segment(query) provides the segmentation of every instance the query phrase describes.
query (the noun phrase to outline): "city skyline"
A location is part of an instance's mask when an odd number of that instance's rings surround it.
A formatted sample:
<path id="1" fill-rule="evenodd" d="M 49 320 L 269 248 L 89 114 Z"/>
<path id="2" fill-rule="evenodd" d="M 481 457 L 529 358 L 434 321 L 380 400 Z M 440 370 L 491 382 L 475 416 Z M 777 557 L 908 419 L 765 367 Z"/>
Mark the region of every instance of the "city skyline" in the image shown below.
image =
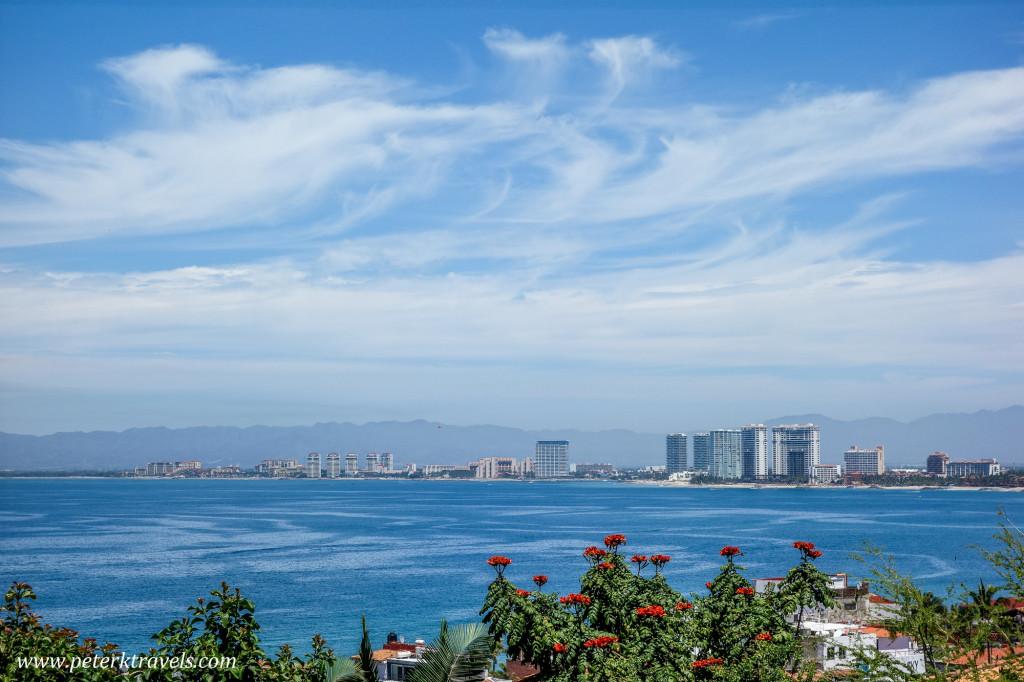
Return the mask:
<path id="1" fill-rule="evenodd" d="M 154 426 L 249 426 L 426 419 L 442 423 L 669 433 L 696 423 L 749 423 L 750 416 L 825 414 L 844 421 L 879 416 L 907 422 L 929 414 L 999 409 L 1024 403 L 1024 197 L 1024 5 L 857 6 L 853 3 L 677 7 L 659 1 L 601 6 L 453 2 L 432 11 L 401 3 L 354 8 L 272 1 L 255 6 L 3 4 L 0 10 L 0 349 L 0 431 L 30 435 Z"/>

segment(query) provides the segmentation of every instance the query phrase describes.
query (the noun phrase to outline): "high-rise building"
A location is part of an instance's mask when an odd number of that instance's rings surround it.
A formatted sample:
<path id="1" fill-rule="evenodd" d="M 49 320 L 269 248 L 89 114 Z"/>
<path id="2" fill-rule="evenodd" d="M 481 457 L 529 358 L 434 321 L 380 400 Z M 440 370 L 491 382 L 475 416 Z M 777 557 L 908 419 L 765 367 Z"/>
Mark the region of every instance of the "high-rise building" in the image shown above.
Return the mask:
<path id="1" fill-rule="evenodd" d="M 687 470 L 687 436 L 683 433 L 675 433 L 666 435 L 666 472 L 670 474 L 675 473 L 682 472 Z"/>
<path id="2" fill-rule="evenodd" d="M 306 476 L 309 478 L 314 478 L 318 479 L 321 478 L 321 457 L 319 453 L 314 452 L 307 455 Z"/>
<path id="3" fill-rule="evenodd" d="M 504 476 L 515 476 L 518 468 L 516 458 L 498 457 L 487 457 L 479 460 L 477 464 L 475 476 L 478 478 L 498 478 Z M 470 465 L 472 470 L 472 462 Z"/>
<path id="4" fill-rule="evenodd" d="M 359 463 L 358 454 L 349 452 L 345 455 L 345 471 L 346 475 L 355 475 L 359 470 Z"/>
<path id="5" fill-rule="evenodd" d="M 710 431 L 711 451 L 712 460 L 711 465 L 711 475 L 720 478 L 732 479 L 741 477 L 741 431 L 733 429 L 716 429 Z"/>
<path id="6" fill-rule="evenodd" d="M 385 473 L 391 473 L 393 470 L 393 454 L 389 452 L 381 453 L 380 466 L 381 470 Z"/>
<path id="7" fill-rule="evenodd" d="M 779 476 L 806 477 L 810 475 L 810 466 L 820 463 L 820 429 L 818 425 L 808 424 L 804 425 L 780 425 L 772 428 L 773 458 L 773 474 Z"/>
<path id="8" fill-rule="evenodd" d="M 769 466 L 768 443 L 767 427 L 762 424 L 743 426 L 741 430 L 742 478 L 753 479 L 763 479 L 768 476 Z"/>
<path id="9" fill-rule="evenodd" d="M 366 466 L 365 470 L 369 472 L 378 472 L 379 458 L 378 453 L 372 452 L 367 454 L 366 461 Z"/>
<path id="10" fill-rule="evenodd" d="M 326 461 L 326 475 L 330 478 L 339 478 L 341 475 L 341 458 L 339 454 L 335 452 L 327 454 Z"/>
<path id="11" fill-rule="evenodd" d="M 710 433 L 694 433 L 693 443 L 694 455 L 694 471 L 710 474 L 712 469 L 712 459 L 711 442 Z"/>
<path id="12" fill-rule="evenodd" d="M 560 441 L 537 441 L 535 448 L 535 470 L 537 478 L 547 478 L 567 476 L 569 472 L 568 463 L 568 451 L 569 441 L 562 440 Z"/>
<path id="13" fill-rule="evenodd" d="M 847 475 L 857 473 L 864 475 L 881 475 L 885 473 L 884 454 L 884 447 L 880 445 L 872 449 L 861 449 L 856 446 L 851 446 L 844 454 L 844 470 Z"/>
<path id="14" fill-rule="evenodd" d="M 927 473 L 942 477 L 946 477 L 947 469 L 950 459 L 946 453 L 936 452 L 928 456 L 927 460 L 926 469 Z"/>

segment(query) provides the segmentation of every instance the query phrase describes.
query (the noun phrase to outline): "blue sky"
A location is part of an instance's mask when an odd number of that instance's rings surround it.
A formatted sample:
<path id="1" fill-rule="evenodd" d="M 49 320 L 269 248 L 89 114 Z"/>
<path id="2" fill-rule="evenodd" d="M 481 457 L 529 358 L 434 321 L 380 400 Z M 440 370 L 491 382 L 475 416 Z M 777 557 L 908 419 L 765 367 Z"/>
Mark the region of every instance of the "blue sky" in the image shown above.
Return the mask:
<path id="1" fill-rule="evenodd" d="M 998 409 L 1024 400 L 1024 5 L 758 3 L 565 3 L 557 11 L 535 2 L 333 4 L 112 2 L 103 4 L 0 3 L 0 431 L 32 434 L 141 426 L 288 424 L 423 418 L 447 423 L 653 431 L 725 427 L 814 411 L 845 420 L 877 415 L 907 420 L 936 412 Z"/>

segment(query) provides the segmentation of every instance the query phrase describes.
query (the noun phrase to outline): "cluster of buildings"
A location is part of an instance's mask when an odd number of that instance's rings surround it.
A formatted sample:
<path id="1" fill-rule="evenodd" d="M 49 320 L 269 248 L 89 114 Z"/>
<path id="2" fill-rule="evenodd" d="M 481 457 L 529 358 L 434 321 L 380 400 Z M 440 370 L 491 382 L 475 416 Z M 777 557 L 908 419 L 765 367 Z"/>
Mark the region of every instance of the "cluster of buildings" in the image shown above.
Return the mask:
<path id="1" fill-rule="evenodd" d="M 890 471 L 886 466 L 884 445 L 871 448 L 850 447 L 843 455 L 843 465 L 820 463 L 820 427 L 812 424 L 767 427 L 761 423 L 734 429 L 718 429 L 692 435 L 693 449 L 692 466 L 688 466 L 688 435 L 683 433 L 674 433 L 666 435 L 666 471 L 672 480 L 687 481 L 698 474 L 727 479 L 766 480 L 770 478 L 806 478 L 809 483 L 824 485 L 852 478 L 883 475 Z M 995 459 L 953 461 L 944 453 L 937 452 L 928 457 L 925 472 L 915 470 L 911 473 L 926 473 L 938 477 L 967 478 L 999 475 L 1002 469 Z"/>
<path id="2" fill-rule="evenodd" d="M 688 467 L 688 436 L 683 433 L 668 434 L 666 438 L 666 471 L 669 475 L 690 472 L 728 479 L 745 479 L 762 480 L 772 476 L 811 476 L 812 467 L 820 465 L 820 427 L 812 424 L 766 427 L 763 423 L 734 429 L 719 429 L 693 434 L 693 467 Z M 771 446 L 769 450 L 769 430 Z"/>
<path id="3" fill-rule="evenodd" d="M 186 477 L 230 477 L 242 475 L 242 470 L 236 465 L 204 467 L 200 460 L 189 460 L 185 461 L 158 461 L 150 462 L 145 466 L 136 467 L 132 470 L 123 474 L 138 477 L 161 477 L 165 476 Z"/>

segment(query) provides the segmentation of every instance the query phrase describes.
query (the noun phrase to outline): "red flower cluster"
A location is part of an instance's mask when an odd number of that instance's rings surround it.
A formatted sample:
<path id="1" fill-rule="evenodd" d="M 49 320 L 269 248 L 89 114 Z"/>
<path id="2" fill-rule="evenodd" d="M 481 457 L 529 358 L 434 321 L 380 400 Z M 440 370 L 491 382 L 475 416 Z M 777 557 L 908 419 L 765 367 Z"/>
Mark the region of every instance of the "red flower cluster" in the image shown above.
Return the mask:
<path id="1" fill-rule="evenodd" d="M 538 587 L 542 587 L 548 580 L 547 576 L 543 575 L 533 575 L 533 580 L 537 585 Z"/>
<path id="2" fill-rule="evenodd" d="M 723 663 L 724 659 L 720 658 L 709 658 L 695 661 L 690 666 L 695 669 Z"/>
<path id="3" fill-rule="evenodd" d="M 730 557 L 734 556 L 741 555 L 741 550 L 737 547 L 727 546 L 721 549 L 720 554 L 722 556 Z"/>
<path id="4" fill-rule="evenodd" d="M 553 647 L 554 651 L 561 653 L 562 652 L 566 651 L 566 647 L 567 648 L 564 644 L 560 643 L 556 643 Z"/>
<path id="5" fill-rule="evenodd" d="M 583 553 L 584 557 L 595 558 L 601 558 L 607 555 L 606 551 L 595 546 L 590 546 L 585 549 Z"/>
<path id="6" fill-rule="evenodd" d="M 737 588 L 735 592 L 736 594 L 752 596 L 754 593 L 754 589 L 750 587 L 740 587 L 742 588 Z"/>
<path id="7" fill-rule="evenodd" d="M 614 563 L 608 562 L 603 562 L 599 564 L 598 564 L 597 568 L 602 569 L 614 569 L 615 567 Z"/>
<path id="8" fill-rule="evenodd" d="M 638 615 L 643 617 L 650 616 L 661 618 L 666 616 L 666 613 L 663 607 L 659 605 L 653 605 L 651 606 L 638 608 L 636 611 Z"/>
<path id="9" fill-rule="evenodd" d="M 618 637 L 608 636 L 602 636 L 595 638 L 589 639 L 583 643 L 585 647 L 604 647 L 610 644 L 618 641 Z"/>
<path id="10" fill-rule="evenodd" d="M 577 603 L 585 605 L 591 605 L 591 598 L 577 593 L 571 593 L 560 598 L 560 602 L 563 604 L 572 604 Z"/>
<path id="11" fill-rule="evenodd" d="M 520 597 L 526 597 L 530 596 L 531 592 L 527 590 L 519 589 L 517 589 L 516 592 Z"/>
<path id="12" fill-rule="evenodd" d="M 615 548 L 626 543 L 627 538 L 621 534 L 612 534 L 604 538 L 604 544 L 609 548 Z"/>
<path id="13" fill-rule="evenodd" d="M 821 555 L 822 557 L 822 552 L 818 550 L 813 550 L 808 552 L 808 556 L 815 559 L 820 557 Z"/>
<path id="14" fill-rule="evenodd" d="M 693 608 L 693 604 L 688 602 L 680 602 L 675 606 L 675 610 L 680 611 L 689 609 Z"/>
<path id="15" fill-rule="evenodd" d="M 793 543 L 793 547 L 802 550 L 814 550 L 815 548 L 814 544 L 810 542 L 800 542 L 798 541 Z"/>
<path id="16" fill-rule="evenodd" d="M 667 563 L 671 560 L 670 556 L 664 555 L 650 555 L 650 562 L 656 566 L 661 566 Z"/>
<path id="17" fill-rule="evenodd" d="M 492 566 L 506 566 L 511 564 L 512 560 L 506 557 L 502 556 L 493 556 L 487 560 L 487 563 Z"/>
<path id="18" fill-rule="evenodd" d="M 706 588 L 711 589 L 712 587 L 712 583 L 710 582 L 706 582 L 705 584 Z"/>
<path id="19" fill-rule="evenodd" d="M 630 560 L 634 563 L 647 563 L 648 557 L 644 555 L 633 555 Z"/>
<path id="20" fill-rule="evenodd" d="M 771 641 L 772 637 L 769 633 L 765 632 L 757 635 L 755 639 L 758 641 Z"/>

